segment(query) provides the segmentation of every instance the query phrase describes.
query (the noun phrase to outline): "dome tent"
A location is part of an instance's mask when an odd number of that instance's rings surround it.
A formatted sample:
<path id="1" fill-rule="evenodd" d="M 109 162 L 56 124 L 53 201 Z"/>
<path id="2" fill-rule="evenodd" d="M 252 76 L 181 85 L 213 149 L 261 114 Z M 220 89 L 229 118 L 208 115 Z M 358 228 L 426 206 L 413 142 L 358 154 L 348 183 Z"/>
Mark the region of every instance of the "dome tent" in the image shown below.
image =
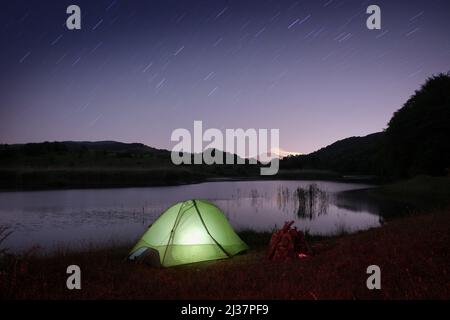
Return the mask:
<path id="1" fill-rule="evenodd" d="M 248 247 L 239 237 L 234 231 L 221 210 L 214 205 L 204 200 L 191 200 L 175 204 L 162 213 L 160 217 L 153 223 L 130 252 L 129 259 L 134 260 L 150 251 L 156 254 L 161 265 L 166 267 L 202 261 L 228 258 L 248 249 Z"/>

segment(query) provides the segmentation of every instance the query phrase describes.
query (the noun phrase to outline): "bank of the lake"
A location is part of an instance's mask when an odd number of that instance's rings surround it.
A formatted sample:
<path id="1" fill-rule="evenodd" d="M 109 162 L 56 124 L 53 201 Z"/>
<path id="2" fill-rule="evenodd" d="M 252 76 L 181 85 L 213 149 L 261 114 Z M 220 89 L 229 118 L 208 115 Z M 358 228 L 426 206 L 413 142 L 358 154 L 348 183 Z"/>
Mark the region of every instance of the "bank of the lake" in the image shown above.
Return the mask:
<path id="1" fill-rule="evenodd" d="M 22 256 L 12 256 L 1 259 L 0 288 L 0 298 L 5 299 L 241 299 L 425 299 L 431 298 L 450 299 L 450 250 L 450 209 L 439 211 L 421 213 L 393 220 L 381 227 L 349 235 L 310 240 L 314 255 L 304 259 L 288 262 L 270 262 L 265 259 L 265 252 L 270 235 L 249 233 L 241 235 L 251 248 L 248 253 L 226 260 L 214 261 L 169 268 L 156 268 L 124 261 L 130 246 L 126 245 L 104 248 L 92 248 L 77 252 L 60 251 L 49 256 L 34 255 L 32 251 Z M 67 277 L 66 268 L 72 264 L 80 265 L 82 272 L 82 290 L 67 290 L 65 286 Z M 382 273 L 382 290 L 368 290 L 366 286 L 366 268 L 373 264 L 379 265 Z"/>
<path id="2" fill-rule="evenodd" d="M 213 169 L 205 170 L 192 166 L 170 167 L 151 168 L 139 167 L 102 167 L 70 168 L 66 167 L 44 168 L 35 167 L 15 168 L 0 168 L 0 191 L 19 191 L 77 189 L 92 189 L 167 186 L 173 186 L 213 181 L 242 181 L 283 180 L 313 180 L 379 184 L 388 181 L 384 178 L 374 176 L 354 175 L 343 175 L 336 172 L 324 170 L 280 170 L 275 176 L 259 176 L 259 169 L 250 171 L 246 169 L 239 170 L 239 166 L 235 169 L 226 170 L 222 172 L 217 172 Z"/>
<path id="3" fill-rule="evenodd" d="M 32 250 L 20 255 L 8 255 L 0 259 L 0 298 L 15 299 L 243 299 L 450 299 L 450 208 L 445 205 L 450 198 L 447 178 L 418 177 L 410 180 L 369 190 L 372 196 L 400 199 L 408 199 L 419 196 L 439 205 L 442 209 L 427 209 L 389 218 L 381 227 L 350 234 L 343 234 L 331 237 L 308 237 L 314 255 L 304 259 L 287 262 L 271 262 L 264 259 L 271 233 L 241 232 L 239 236 L 250 245 L 250 251 L 231 259 L 199 263 L 169 268 L 156 268 L 128 262 L 125 258 L 133 243 L 116 244 L 106 247 L 86 247 L 82 250 L 61 249 L 53 253 L 45 254 Z M 72 264 L 80 265 L 82 272 L 82 290 L 67 290 L 65 286 L 67 277 L 66 268 Z M 366 268 L 374 263 L 381 268 L 381 290 L 368 290 L 366 286 L 367 275 Z"/>
<path id="4" fill-rule="evenodd" d="M 117 168 L 105 167 L 97 168 L 93 167 L 81 168 L 34 168 L 12 168 L 0 169 L 0 190 L 5 191 L 36 190 L 86 189 L 97 188 L 117 188 L 138 187 L 161 186 L 168 186 L 202 182 L 208 178 L 208 175 L 181 167 L 141 168 L 131 168 L 121 167 Z"/>

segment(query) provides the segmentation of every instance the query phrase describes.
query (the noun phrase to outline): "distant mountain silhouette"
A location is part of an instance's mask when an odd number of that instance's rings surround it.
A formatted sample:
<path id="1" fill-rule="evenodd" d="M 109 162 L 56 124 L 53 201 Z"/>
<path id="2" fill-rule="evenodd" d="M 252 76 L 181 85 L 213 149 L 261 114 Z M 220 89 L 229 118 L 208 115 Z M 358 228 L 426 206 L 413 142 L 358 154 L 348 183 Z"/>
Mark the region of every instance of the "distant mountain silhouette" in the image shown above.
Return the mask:
<path id="1" fill-rule="evenodd" d="M 81 167 L 85 166 L 90 167 L 94 166 L 99 167 L 103 166 L 126 165 L 124 158 L 135 159 L 148 160 L 140 163 L 148 162 L 146 164 L 167 163 L 170 158 L 170 152 L 166 150 L 162 150 L 150 147 L 140 143 L 126 143 L 111 141 L 105 141 L 91 142 L 64 141 L 60 142 L 50 142 L 19 144 L 5 145 L 0 145 L 0 167 L 16 167 L 20 166 L 29 167 Z M 133 161 L 133 164 L 139 165 L 139 161 Z"/>
<path id="2" fill-rule="evenodd" d="M 31 152 L 58 152 L 71 151 L 69 152 L 87 150 L 118 152 L 153 152 L 157 153 L 162 152 L 167 152 L 167 150 L 162 150 L 147 146 L 141 143 L 126 143 L 114 141 L 93 141 L 95 142 L 87 141 L 57 141 L 53 142 L 32 143 L 20 144 L 15 144 L 7 145 L 10 150 L 21 150 Z"/>
<path id="3" fill-rule="evenodd" d="M 352 137 L 341 140 L 310 154 L 284 157 L 280 162 L 281 169 L 314 169 L 329 170 L 344 174 L 366 174 L 382 176 L 407 177 L 418 174 L 443 175 L 448 174 L 450 163 L 450 74 L 440 74 L 431 78 L 393 115 L 385 131 L 372 134 L 362 137 Z M 7 145 L 0 145 L 0 168 L 124 168 L 129 169 L 133 168 L 156 169 L 177 167 L 171 163 L 171 151 L 153 148 L 140 143 L 126 143 L 111 141 L 85 142 L 64 141 Z M 259 175 L 259 164 L 250 165 L 247 158 L 244 165 L 180 166 L 194 175 L 225 176 L 238 176 Z M 240 159 L 237 155 L 233 155 L 234 160 Z M 213 153 L 222 151 L 214 149 Z"/>
<path id="4" fill-rule="evenodd" d="M 284 158 L 281 162 L 281 168 L 286 169 L 318 169 L 336 171 L 342 173 L 367 174 L 382 175 L 379 164 L 380 158 L 380 153 L 385 140 L 385 132 L 380 132 L 361 137 L 352 137 L 340 140 L 328 146 L 306 155 L 290 156 Z"/>

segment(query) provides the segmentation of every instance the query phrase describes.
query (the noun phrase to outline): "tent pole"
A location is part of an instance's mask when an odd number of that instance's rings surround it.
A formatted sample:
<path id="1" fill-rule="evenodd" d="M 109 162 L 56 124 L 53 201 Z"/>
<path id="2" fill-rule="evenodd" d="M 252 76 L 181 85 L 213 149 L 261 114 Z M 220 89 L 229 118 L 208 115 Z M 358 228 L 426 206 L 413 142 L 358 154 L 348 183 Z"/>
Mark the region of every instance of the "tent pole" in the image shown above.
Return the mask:
<path id="1" fill-rule="evenodd" d="M 197 212 L 204 227 L 208 234 L 224 253 L 229 257 L 231 257 L 231 256 L 223 247 L 210 233 L 205 223 L 197 206 L 196 201 L 197 200 L 193 200 L 194 205 Z"/>
<path id="2" fill-rule="evenodd" d="M 164 262 L 168 248 L 170 244 L 173 239 L 174 233 L 176 228 L 177 228 L 179 221 L 181 217 L 180 216 L 181 211 L 184 206 L 185 203 L 184 203 L 181 205 L 176 218 L 173 226 L 171 232 L 166 248 L 164 252 L 163 258 L 161 262 L 162 266 L 164 263 Z"/>

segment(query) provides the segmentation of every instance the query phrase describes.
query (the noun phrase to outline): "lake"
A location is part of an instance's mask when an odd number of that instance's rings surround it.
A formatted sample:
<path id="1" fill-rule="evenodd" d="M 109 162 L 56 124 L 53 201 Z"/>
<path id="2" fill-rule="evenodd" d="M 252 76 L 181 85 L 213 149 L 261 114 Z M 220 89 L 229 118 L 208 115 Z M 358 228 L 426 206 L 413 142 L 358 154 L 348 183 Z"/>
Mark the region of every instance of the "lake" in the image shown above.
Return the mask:
<path id="1" fill-rule="evenodd" d="M 294 220 L 297 227 L 314 235 L 331 235 L 343 232 L 352 232 L 380 226 L 382 222 L 380 207 L 351 197 L 343 197 L 346 191 L 370 188 L 370 185 L 351 183 L 316 181 L 222 181 L 178 186 L 134 188 L 12 192 L 0 192 L 0 225 L 8 225 L 14 233 L 2 244 L 13 252 L 19 252 L 36 246 L 45 251 L 50 251 L 60 247 L 67 248 L 75 248 L 88 245 L 100 245 L 112 241 L 117 244 L 130 243 L 137 240 L 147 228 L 166 208 L 179 201 L 196 198 L 211 201 L 224 211 L 231 224 L 237 231 L 249 229 L 257 231 L 270 231 L 288 221 Z"/>

